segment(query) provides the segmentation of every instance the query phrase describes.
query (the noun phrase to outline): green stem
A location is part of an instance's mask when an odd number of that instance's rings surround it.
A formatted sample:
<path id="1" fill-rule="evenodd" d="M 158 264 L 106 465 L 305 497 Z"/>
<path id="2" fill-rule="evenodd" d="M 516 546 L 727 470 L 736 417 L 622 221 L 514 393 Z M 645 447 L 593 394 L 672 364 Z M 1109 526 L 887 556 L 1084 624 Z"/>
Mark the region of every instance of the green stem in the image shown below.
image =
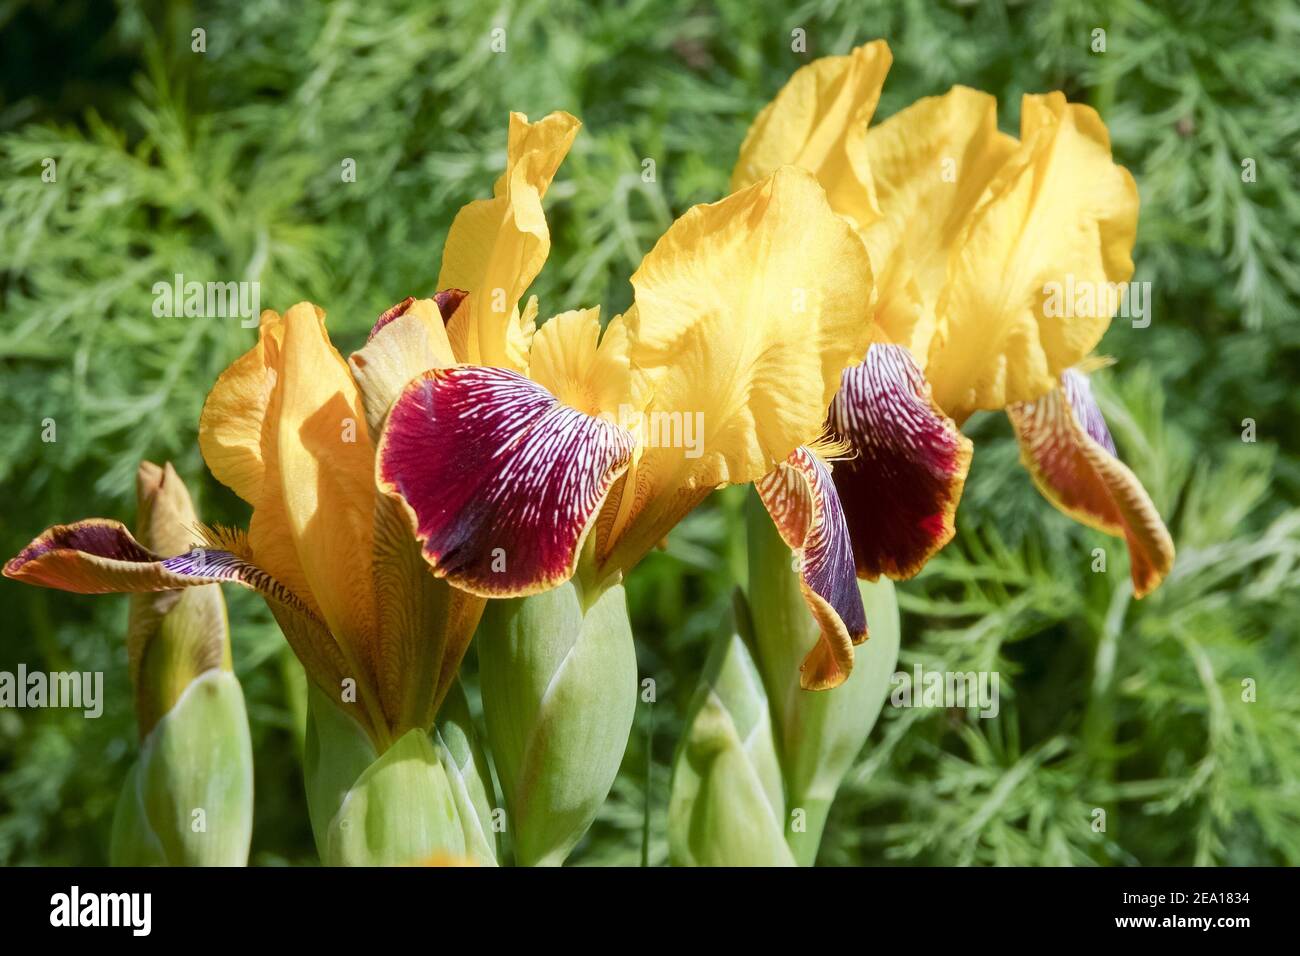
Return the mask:
<path id="1" fill-rule="evenodd" d="M 641 857 L 641 867 L 649 867 L 651 823 L 651 795 L 653 760 L 652 748 L 653 744 L 653 703 L 647 702 L 647 709 L 645 746 L 646 750 L 645 775 L 645 788 L 643 814 Z"/>

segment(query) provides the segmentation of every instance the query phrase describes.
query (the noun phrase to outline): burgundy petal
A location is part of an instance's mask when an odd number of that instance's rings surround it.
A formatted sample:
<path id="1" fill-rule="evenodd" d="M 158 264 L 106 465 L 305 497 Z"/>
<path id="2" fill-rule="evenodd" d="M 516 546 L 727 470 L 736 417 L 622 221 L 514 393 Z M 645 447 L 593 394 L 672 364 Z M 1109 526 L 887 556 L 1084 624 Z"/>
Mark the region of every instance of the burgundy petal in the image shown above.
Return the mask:
<path id="1" fill-rule="evenodd" d="M 432 370 L 410 383 L 390 410 L 377 457 L 377 477 L 383 489 L 406 503 L 426 558 L 437 573 L 466 591 L 492 597 L 530 594 L 559 584 L 573 573 L 579 549 L 611 485 L 629 466 L 634 446 L 633 436 L 625 429 L 561 404 L 545 389 L 515 372 L 497 368 L 465 366 Z"/>
<path id="2" fill-rule="evenodd" d="M 756 488 L 783 539 L 796 555 L 804 598 L 821 630 L 821 638 L 802 664 L 801 685 L 808 689 L 825 689 L 842 683 L 851 670 L 853 659 L 852 645 L 864 641 L 868 635 L 865 612 L 855 573 L 854 559 L 847 527 L 830 470 L 816 454 L 801 446 L 775 469 L 756 483 Z"/>
<path id="3" fill-rule="evenodd" d="M 873 343 L 863 364 L 846 369 L 830 410 L 830 423 L 834 432 L 851 445 L 852 456 L 836 465 L 833 474 L 850 532 L 858 575 L 874 580 L 883 574 L 893 578 L 910 578 L 953 537 L 955 512 L 963 489 L 971 455 L 971 444 L 932 400 L 929 386 L 906 347 Z"/>

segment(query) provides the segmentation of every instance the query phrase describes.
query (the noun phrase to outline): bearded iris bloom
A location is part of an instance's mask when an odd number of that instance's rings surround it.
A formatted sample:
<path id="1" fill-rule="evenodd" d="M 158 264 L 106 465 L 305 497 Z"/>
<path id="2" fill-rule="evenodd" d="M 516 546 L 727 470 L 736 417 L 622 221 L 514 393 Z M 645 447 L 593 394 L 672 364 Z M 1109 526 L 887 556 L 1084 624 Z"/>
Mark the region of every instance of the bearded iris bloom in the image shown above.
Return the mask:
<path id="1" fill-rule="evenodd" d="M 597 308 L 563 312 L 536 328 L 537 300 L 519 305 L 550 249 L 541 201 L 578 128 L 571 116 L 553 114 L 536 123 L 512 115 L 505 169 L 490 198 L 471 203 L 457 216 L 447 241 L 438 286 L 467 293 L 447 324 L 457 367 L 432 369 L 408 384 L 388 413 L 378 448 L 376 479 L 404 507 L 433 574 L 491 601 L 478 638 L 485 716 L 521 863 L 559 863 L 589 824 L 617 773 L 636 705 L 636 661 L 621 582 L 623 576 L 715 487 L 758 479 L 797 447 L 815 440 L 842 369 L 868 345 L 870 261 L 848 224 L 833 213 L 813 175 L 784 168 L 719 203 L 692 208 L 665 233 L 632 277 L 634 304 L 602 327 Z"/>
<path id="2" fill-rule="evenodd" d="M 1023 461 L 1043 494 L 1069 516 L 1127 541 L 1134 594 L 1140 598 L 1155 589 L 1173 564 L 1174 546 L 1151 500 L 1133 473 L 1120 461 L 1086 376 L 1099 362 L 1089 357 L 1119 304 L 1118 293 L 1131 277 L 1139 197 L 1131 175 L 1112 161 L 1108 131 L 1094 110 L 1053 93 L 1023 97 L 1019 139 L 998 131 L 994 97 L 962 86 L 920 101 L 868 130 L 891 59 L 887 45 L 878 40 L 843 56 L 826 57 L 800 69 L 751 126 L 733 175 L 732 188 L 743 188 L 783 164 L 794 163 L 815 172 L 836 211 L 853 227 L 869 251 L 877 294 L 871 345 L 844 374 L 828 414 L 829 429 L 849 449 L 828 483 L 815 454 L 803 449 L 758 486 L 789 544 L 800 546 L 809 514 L 827 513 L 816 525 L 816 553 L 842 583 L 844 554 L 851 545 L 852 567 L 864 579 L 911 577 L 950 539 L 973 449 L 959 428 L 976 410 L 1006 410 L 1020 443 Z M 852 664 L 852 648 L 839 621 L 824 621 L 820 659 L 804 664 L 804 687 L 831 687 L 843 680 Z M 1060 287 L 1087 289 L 1092 302 L 1078 309 L 1058 307 Z M 783 489 L 810 488 L 813 509 L 781 507 Z M 857 620 L 852 601 L 837 609 L 846 625 Z M 830 573 L 814 562 L 803 575 Z"/>
<path id="3" fill-rule="evenodd" d="M 596 590 L 615 582 L 715 488 L 758 479 L 797 447 L 816 438 L 841 370 L 869 342 L 870 264 L 849 226 L 833 214 L 812 175 L 786 167 L 721 202 L 692 208 L 667 231 L 633 275 L 634 305 L 601 329 L 598 308 L 561 313 L 534 331 L 535 299 L 520 313 L 518 299 L 539 270 L 549 244 L 537 202 L 576 130 L 560 113 L 534 124 L 512 116 L 508 167 L 492 198 L 462 209 L 449 236 L 439 285 L 469 292 L 447 327 L 459 367 L 433 369 L 408 385 L 390 412 L 378 452 L 379 484 L 406 505 L 433 572 L 465 590 L 488 597 L 524 596 L 546 590 L 575 576 Z M 697 453 L 676 438 L 686 417 L 703 422 Z"/>
<path id="4" fill-rule="evenodd" d="M 261 317 L 258 343 L 223 372 L 206 401 L 199 427 L 199 443 L 211 472 L 253 507 L 248 532 L 217 528 L 187 528 L 189 548 L 170 558 L 144 547 L 119 523 L 98 518 L 49 529 L 5 566 L 7 577 L 81 593 L 163 591 L 230 581 L 260 592 L 305 669 L 316 700 L 328 702 L 344 726 L 356 729 L 358 758 L 342 791 L 372 762 L 413 731 L 425 736 L 450 688 L 484 605 L 482 599 L 454 589 L 429 574 L 398 507 L 375 486 L 373 428 L 400 386 L 418 372 L 452 359 L 438 300 L 408 301 L 381 316 L 364 347 L 346 363 L 329 341 L 322 310 L 303 302 L 282 315 L 267 310 Z M 335 794 L 312 808 L 323 856 L 326 831 L 341 796 Z M 429 743 L 410 744 L 433 763 Z M 326 742 L 316 764 L 333 760 Z M 455 297 L 442 296 L 442 307 L 450 309 Z"/>
<path id="5" fill-rule="evenodd" d="M 428 300 L 403 306 L 402 317 L 382 316 L 365 347 L 353 357 L 357 377 L 330 343 L 322 310 L 302 302 L 282 316 L 269 310 L 261 316 L 258 343 L 221 374 L 205 405 L 198 432 L 201 449 L 212 473 L 253 507 L 248 532 L 217 528 L 193 528 L 192 548 L 172 558 L 145 549 L 119 522 L 97 518 L 49 529 L 4 567 L 7 577 L 81 593 L 159 591 L 232 581 L 262 594 L 316 688 L 348 710 L 380 751 L 410 728 L 428 728 L 452 680 L 481 611 L 483 600 L 451 589 L 427 575 L 399 513 L 373 483 L 374 449 L 367 418 L 367 405 L 385 405 L 383 390 L 405 373 L 387 374 L 388 367 L 412 362 L 412 374 L 451 357 L 437 302 Z M 425 353 L 420 355 L 410 344 L 421 334 Z"/>

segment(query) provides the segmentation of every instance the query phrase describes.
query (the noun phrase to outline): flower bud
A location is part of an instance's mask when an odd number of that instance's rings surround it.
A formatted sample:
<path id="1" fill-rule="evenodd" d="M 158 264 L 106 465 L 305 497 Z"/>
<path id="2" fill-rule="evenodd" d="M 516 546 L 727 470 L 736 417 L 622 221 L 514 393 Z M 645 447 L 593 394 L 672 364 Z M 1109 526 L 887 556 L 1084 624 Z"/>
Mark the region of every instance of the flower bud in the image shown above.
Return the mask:
<path id="1" fill-rule="evenodd" d="M 112 865 L 243 866 L 247 861 L 252 829 L 252 751 L 242 690 L 235 676 L 227 670 L 211 669 L 189 683 L 173 707 L 163 714 L 143 741 L 140 754 L 123 787 L 114 816 L 110 853 Z"/>
<path id="2" fill-rule="evenodd" d="M 115 814 L 109 858 L 117 865 L 245 865 L 252 829 L 252 750 L 242 690 L 233 673 L 225 603 L 217 584 L 183 590 L 136 594 L 131 599 L 127 648 L 141 743 L 140 755 L 121 792 Z M 198 520 L 187 490 L 170 464 L 142 462 L 137 477 L 139 541 L 164 557 L 188 552 L 197 535 Z"/>
<path id="3" fill-rule="evenodd" d="M 219 584 L 209 584 L 181 590 L 131 594 L 127 647 L 140 736 L 145 737 L 164 713 L 168 712 L 195 678 L 211 669 L 233 670 L 225 604 Z M 189 552 L 197 539 L 199 522 L 187 490 L 169 463 L 161 467 L 145 460 L 137 472 L 137 541 L 166 558 Z"/>
<path id="4" fill-rule="evenodd" d="M 734 620 L 728 621 L 712 648 L 675 756 L 668 814 L 669 858 L 674 865 L 707 866 L 794 866 L 794 859 L 785 839 L 785 805 L 782 779 L 764 686 L 753 661 L 745 629 L 743 599 L 737 594 L 738 607 Z"/>
<path id="5" fill-rule="evenodd" d="M 885 577 L 876 582 L 860 581 L 870 638 L 855 649 L 853 670 L 841 686 L 826 691 L 802 690 L 799 683 L 799 664 L 818 639 L 819 628 L 809 612 L 787 547 L 756 495 L 751 495 L 746 508 L 749 563 L 749 593 L 753 625 L 755 658 L 769 697 L 786 787 L 787 806 L 794 820 L 785 833 L 800 865 L 813 864 L 831 804 L 839 786 L 863 746 L 883 706 L 896 665 L 899 646 L 899 619 L 893 583 Z"/>
<path id="6" fill-rule="evenodd" d="M 624 753 L 635 713 L 637 664 L 623 586 L 614 585 L 585 603 L 577 586 L 571 582 L 526 598 L 489 601 L 477 635 L 481 685 L 489 746 L 502 786 L 516 862 L 521 865 L 560 865 L 590 825 L 613 783 Z"/>
<path id="7" fill-rule="evenodd" d="M 313 685 L 308 689 L 308 723 L 304 764 L 309 813 L 321 861 L 328 866 L 375 866 L 414 865 L 433 859 L 463 859 L 467 857 L 466 832 L 448 770 L 430 734 L 418 728 L 406 732 L 380 755 L 360 725 Z"/>

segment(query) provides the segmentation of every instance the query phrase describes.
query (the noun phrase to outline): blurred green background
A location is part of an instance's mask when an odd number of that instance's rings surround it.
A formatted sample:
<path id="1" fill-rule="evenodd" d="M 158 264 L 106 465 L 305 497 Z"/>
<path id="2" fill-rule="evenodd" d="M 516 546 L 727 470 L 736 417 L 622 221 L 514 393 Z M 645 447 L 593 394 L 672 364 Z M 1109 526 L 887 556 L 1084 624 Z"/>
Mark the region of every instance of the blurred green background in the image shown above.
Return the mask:
<path id="1" fill-rule="evenodd" d="M 820 860 L 832 864 L 1300 864 L 1300 589 L 1299 267 L 1294 258 L 1300 222 L 1300 10 L 1294 2 L 1026 3 L 633 0 L 625 3 L 228 0 L 214 3 L 11 0 L 0 3 L 0 551 L 9 557 L 48 524 L 94 515 L 134 520 L 133 474 L 140 457 L 174 461 L 208 521 L 245 524 L 246 507 L 207 475 L 194 440 L 200 406 L 214 378 L 255 336 L 233 319 L 154 319 L 152 283 L 172 277 L 261 280 L 262 306 L 281 309 L 305 297 L 323 305 L 343 353 L 358 345 L 378 312 L 408 294 L 431 294 L 447 226 L 462 203 L 486 195 L 503 164 L 507 111 L 571 110 L 587 124 L 546 200 L 555 246 L 535 290 L 544 315 L 600 302 L 609 316 L 630 302 L 628 275 L 671 220 L 691 204 L 721 197 L 748 121 L 802 62 L 882 36 L 896 55 L 877 117 L 960 82 L 998 95 L 1002 128 L 1015 133 L 1021 92 L 1057 89 L 1100 108 L 1143 196 L 1135 279 L 1153 283 L 1153 323 L 1143 330 L 1118 319 L 1100 349 L 1121 361 L 1096 379 L 1120 452 L 1150 490 L 1179 545 L 1176 571 L 1153 598 L 1130 602 L 1122 544 L 1071 524 L 1041 500 L 1020 468 L 1006 419 L 986 413 L 967 425 L 977 449 L 954 544 L 901 589 L 904 667 L 1002 672 L 1000 716 L 887 707 L 832 813 Z M 113 802 L 136 745 L 124 651 L 126 598 L 70 596 L 0 581 L 0 669 L 105 670 L 106 710 L 98 721 L 62 710 L 0 710 L 0 864 L 105 863 Z M 637 863 L 648 799 L 652 862 L 664 861 L 663 819 L 672 750 L 709 641 L 745 568 L 741 488 L 709 500 L 632 577 L 629 590 L 641 671 L 658 682 L 658 704 L 643 704 L 618 784 L 572 863 Z M 315 863 L 299 768 L 299 674 L 258 598 L 228 588 L 237 669 L 249 698 L 258 774 L 253 863 Z M 1108 547 L 1109 573 L 1088 571 L 1095 546 Z M 793 28 L 807 31 L 808 54 L 790 52 Z M 505 27 L 506 53 L 489 50 L 492 28 Z M 58 183 L 41 182 L 45 157 L 57 159 Z M 340 182 L 342 159 L 356 159 L 356 183 Z M 206 30 L 207 53 L 191 52 L 192 29 Z M 1106 53 L 1091 52 L 1093 29 L 1106 29 Z M 57 442 L 41 442 L 43 419 L 57 422 Z M 1255 160 L 1256 182 L 1242 182 L 1242 159 Z M 1243 419 L 1256 422 L 1257 442 L 1242 441 Z M 1093 830 L 1094 808 L 1107 810 L 1106 832 Z M 643 158 L 655 159 L 655 182 L 641 178 Z"/>

